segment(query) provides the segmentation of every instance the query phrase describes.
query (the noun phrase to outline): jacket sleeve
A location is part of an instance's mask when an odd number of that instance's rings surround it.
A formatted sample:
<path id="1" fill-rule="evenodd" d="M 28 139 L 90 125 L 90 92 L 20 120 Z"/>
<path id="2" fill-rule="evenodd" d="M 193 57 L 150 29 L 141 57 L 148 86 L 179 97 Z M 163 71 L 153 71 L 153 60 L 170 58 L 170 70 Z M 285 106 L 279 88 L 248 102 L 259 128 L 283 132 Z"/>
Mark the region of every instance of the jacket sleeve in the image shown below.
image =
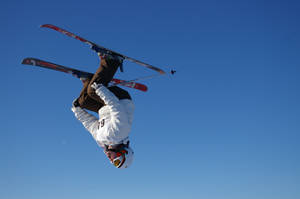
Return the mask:
<path id="1" fill-rule="evenodd" d="M 74 112 L 75 116 L 83 125 L 92 135 L 94 137 L 96 136 L 97 128 L 98 130 L 99 123 L 98 119 L 94 116 L 90 114 L 86 111 L 83 109 L 79 107 L 72 107 L 72 111 Z"/>
<path id="2" fill-rule="evenodd" d="M 95 90 L 96 94 L 103 100 L 106 105 L 110 106 L 114 106 L 119 104 L 119 99 L 110 91 L 104 86 L 100 86 L 99 88 Z"/>

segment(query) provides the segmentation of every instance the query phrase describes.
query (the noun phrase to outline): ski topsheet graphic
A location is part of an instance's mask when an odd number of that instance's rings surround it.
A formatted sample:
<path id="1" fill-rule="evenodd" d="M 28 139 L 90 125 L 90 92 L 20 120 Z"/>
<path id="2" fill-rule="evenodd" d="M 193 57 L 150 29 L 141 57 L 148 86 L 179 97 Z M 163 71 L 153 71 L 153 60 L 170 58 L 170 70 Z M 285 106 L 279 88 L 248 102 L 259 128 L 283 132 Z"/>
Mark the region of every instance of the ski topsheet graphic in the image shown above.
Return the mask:
<path id="1" fill-rule="evenodd" d="M 91 46 L 96 46 L 99 50 L 100 48 L 102 52 L 108 54 L 114 54 L 123 58 L 130 61 L 135 63 L 153 70 L 157 72 L 162 75 L 167 73 L 159 68 L 146 63 L 140 61 L 130 57 L 124 55 L 109 49 L 94 43 L 79 36 L 75 34 L 51 24 L 45 24 L 40 26 L 44 28 L 49 28 L 59 32 L 68 36 L 74 38 Z"/>
<path id="2" fill-rule="evenodd" d="M 45 68 L 62 72 L 70 74 L 78 78 L 92 78 L 93 74 L 94 73 L 91 73 L 64 66 L 45 61 L 39 59 L 33 58 L 25 58 L 22 62 L 22 64 L 29 65 L 37 66 Z M 132 81 L 121 80 L 119 79 L 113 78 L 110 84 L 110 86 L 119 85 L 125 86 L 131 88 L 137 89 L 141 91 L 147 91 L 147 86 L 143 85 L 143 84 Z"/>

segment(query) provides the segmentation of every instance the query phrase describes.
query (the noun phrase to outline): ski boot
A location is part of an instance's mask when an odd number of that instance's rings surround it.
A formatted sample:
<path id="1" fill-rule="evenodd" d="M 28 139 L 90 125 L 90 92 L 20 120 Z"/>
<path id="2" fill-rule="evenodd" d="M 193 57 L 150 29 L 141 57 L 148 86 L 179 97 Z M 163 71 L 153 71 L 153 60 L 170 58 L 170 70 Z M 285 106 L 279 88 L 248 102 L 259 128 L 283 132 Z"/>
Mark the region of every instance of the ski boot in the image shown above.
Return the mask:
<path id="1" fill-rule="evenodd" d="M 113 53 L 113 52 L 106 50 L 103 49 L 98 47 L 94 45 L 90 48 L 95 51 L 101 59 L 111 60 L 118 61 L 120 64 L 120 69 L 122 73 L 123 71 L 123 64 L 124 58 L 121 56 Z"/>

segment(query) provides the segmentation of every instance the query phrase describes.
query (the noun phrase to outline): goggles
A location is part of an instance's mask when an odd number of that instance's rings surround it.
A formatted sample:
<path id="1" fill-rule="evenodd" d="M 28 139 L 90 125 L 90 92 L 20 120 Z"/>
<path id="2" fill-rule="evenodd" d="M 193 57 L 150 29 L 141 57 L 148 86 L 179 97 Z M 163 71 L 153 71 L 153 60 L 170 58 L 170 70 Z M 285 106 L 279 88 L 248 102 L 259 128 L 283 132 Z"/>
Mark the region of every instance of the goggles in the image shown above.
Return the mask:
<path id="1" fill-rule="evenodd" d="M 112 162 L 114 166 L 118 168 L 122 166 L 124 164 L 125 160 L 126 160 L 125 155 L 127 152 L 126 150 L 122 150 L 119 152 L 117 152 L 117 158 L 115 158 Z"/>
<path id="2" fill-rule="evenodd" d="M 118 157 L 113 160 L 113 165 L 118 168 L 122 166 L 123 163 L 125 158 L 122 156 Z"/>

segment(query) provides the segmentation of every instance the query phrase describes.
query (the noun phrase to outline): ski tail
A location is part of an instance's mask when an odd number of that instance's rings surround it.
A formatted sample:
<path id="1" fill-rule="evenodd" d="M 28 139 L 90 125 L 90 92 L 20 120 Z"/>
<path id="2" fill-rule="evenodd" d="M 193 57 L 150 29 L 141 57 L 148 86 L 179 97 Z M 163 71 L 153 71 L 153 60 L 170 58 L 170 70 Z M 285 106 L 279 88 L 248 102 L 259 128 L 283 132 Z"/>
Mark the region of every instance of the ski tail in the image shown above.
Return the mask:
<path id="1" fill-rule="evenodd" d="M 23 58 L 22 64 L 36 66 L 49 69 L 58 71 L 70 74 L 77 78 L 86 78 L 90 79 L 92 78 L 94 74 L 92 73 L 87 72 L 68 67 L 60 65 L 34 58 L 25 58 L 24 60 Z M 111 83 L 110 83 L 112 86 L 119 85 L 135 89 L 146 92 L 148 89 L 146 85 L 133 81 L 129 81 L 117 79 L 112 79 Z"/>

